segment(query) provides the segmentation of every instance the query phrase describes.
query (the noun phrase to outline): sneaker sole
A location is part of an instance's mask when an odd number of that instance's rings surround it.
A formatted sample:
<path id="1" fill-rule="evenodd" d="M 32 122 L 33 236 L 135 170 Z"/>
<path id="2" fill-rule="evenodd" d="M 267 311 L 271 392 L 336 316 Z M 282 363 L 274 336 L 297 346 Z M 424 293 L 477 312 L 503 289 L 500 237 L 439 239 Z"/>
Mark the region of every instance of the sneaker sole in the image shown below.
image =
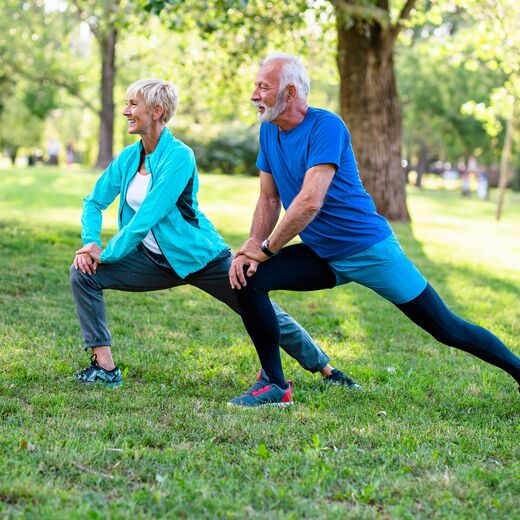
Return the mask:
<path id="1" fill-rule="evenodd" d="M 292 402 L 282 403 L 265 403 L 257 405 L 252 406 L 244 405 L 228 402 L 227 401 L 227 406 L 245 409 L 255 409 L 265 407 L 274 407 L 283 408 L 291 406 L 295 403 Z"/>
<path id="2" fill-rule="evenodd" d="M 326 380 L 323 382 L 327 385 L 334 386 L 340 386 L 345 387 L 349 390 L 353 390 L 355 391 L 359 390 L 363 390 L 361 386 L 356 384 L 354 385 L 349 385 L 351 386 L 335 381 L 330 381 Z"/>
<path id="3" fill-rule="evenodd" d="M 102 382 L 100 381 L 90 382 L 76 381 L 80 384 L 85 385 L 96 385 L 103 386 L 109 388 L 120 388 L 123 384 L 123 382 L 109 383 Z"/>

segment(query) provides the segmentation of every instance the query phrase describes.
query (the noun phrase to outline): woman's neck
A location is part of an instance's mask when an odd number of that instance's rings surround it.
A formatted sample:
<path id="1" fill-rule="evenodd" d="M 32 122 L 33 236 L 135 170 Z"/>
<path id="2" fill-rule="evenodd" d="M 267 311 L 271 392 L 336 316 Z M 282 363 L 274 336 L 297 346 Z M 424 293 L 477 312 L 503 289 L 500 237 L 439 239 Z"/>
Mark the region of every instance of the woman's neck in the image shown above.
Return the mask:
<path id="1" fill-rule="evenodd" d="M 146 155 L 152 153 L 155 149 L 158 143 L 165 126 L 161 125 L 153 128 L 149 133 L 141 135 L 143 145 Z"/>

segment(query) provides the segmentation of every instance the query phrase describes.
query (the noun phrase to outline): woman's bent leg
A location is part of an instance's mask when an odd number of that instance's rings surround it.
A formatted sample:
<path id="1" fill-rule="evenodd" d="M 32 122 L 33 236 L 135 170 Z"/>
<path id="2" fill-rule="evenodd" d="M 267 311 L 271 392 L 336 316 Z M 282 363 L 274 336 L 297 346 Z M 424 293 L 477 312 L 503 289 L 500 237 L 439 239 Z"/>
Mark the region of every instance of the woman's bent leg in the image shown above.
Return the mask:
<path id="1" fill-rule="evenodd" d="M 136 249 L 119 262 L 111 264 L 100 264 L 96 272 L 92 275 L 83 273 L 72 265 L 70 269 L 70 278 L 72 291 L 83 336 L 85 349 L 100 346 L 111 346 L 111 338 L 107 324 L 103 289 L 112 289 L 136 292 L 158 290 L 184 284 L 183 280 L 179 278 L 173 270 L 166 265 L 162 267 L 139 249 Z"/>
<path id="2" fill-rule="evenodd" d="M 507 348 L 502 341 L 486 329 L 463 320 L 451 311 L 447 307 L 429 283 L 422 293 L 417 297 L 409 302 L 395 305 L 418 325 L 431 334 L 434 338 L 443 343 L 470 353 L 485 361 L 498 367 L 509 373 L 520 385 L 520 359 Z"/>
<path id="3" fill-rule="evenodd" d="M 280 290 L 309 291 L 334 287 L 336 279 L 327 262 L 321 259 L 305 245 L 300 244 L 283 248 L 277 255 L 260 265 L 257 271 L 248 281 L 248 285 L 236 291 L 243 322 L 252 339 L 264 370 L 272 383 L 276 384 L 282 388 L 286 387 L 278 346 L 280 341 L 280 329 L 275 312 L 269 299 L 269 290 Z"/>

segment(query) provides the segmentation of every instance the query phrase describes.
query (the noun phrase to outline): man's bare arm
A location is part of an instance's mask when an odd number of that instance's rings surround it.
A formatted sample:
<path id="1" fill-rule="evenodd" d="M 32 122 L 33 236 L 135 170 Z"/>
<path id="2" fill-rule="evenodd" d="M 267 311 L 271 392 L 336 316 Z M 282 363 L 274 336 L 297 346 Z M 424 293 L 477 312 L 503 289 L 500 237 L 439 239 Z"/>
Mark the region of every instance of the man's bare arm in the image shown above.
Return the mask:
<path id="1" fill-rule="evenodd" d="M 335 165 L 331 164 L 320 164 L 309 169 L 306 173 L 301 191 L 292 202 L 283 218 L 270 237 L 270 247 L 271 251 L 276 252 L 289 242 L 310 224 L 320 211 L 333 178 L 336 171 Z"/>
<path id="2" fill-rule="evenodd" d="M 336 170 L 335 164 L 321 164 L 311 168 L 307 171 L 301 191 L 295 198 L 282 219 L 270 237 L 269 249 L 274 253 L 279 250 L 308 226 L 320 211 Z M 262 262 L 269 258 L 261 249 L 261 244 L 257 241 L 247 241 L 237 253 L 243 254 L 254 260 Z"/>

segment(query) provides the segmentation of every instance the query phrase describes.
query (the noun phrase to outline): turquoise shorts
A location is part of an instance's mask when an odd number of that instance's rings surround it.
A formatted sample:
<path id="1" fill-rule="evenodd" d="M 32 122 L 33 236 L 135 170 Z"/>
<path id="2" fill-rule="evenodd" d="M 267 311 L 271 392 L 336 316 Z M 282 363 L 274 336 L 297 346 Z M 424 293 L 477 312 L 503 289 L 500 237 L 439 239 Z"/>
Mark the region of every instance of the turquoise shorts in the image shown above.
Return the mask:
<path id="1" fill-rule="evenodd" d="M 386 299 L 396 304 L 406 303 L 417 297 L 426 287 L 427 281 L 417 268 L 405 255 L 395 235 L 391 233 L 389 237 L 361 252 L 339 260 L 330 261 L 329 264 L 336 276 L 337 286 L 352 282 L 368 287 Z"/>

